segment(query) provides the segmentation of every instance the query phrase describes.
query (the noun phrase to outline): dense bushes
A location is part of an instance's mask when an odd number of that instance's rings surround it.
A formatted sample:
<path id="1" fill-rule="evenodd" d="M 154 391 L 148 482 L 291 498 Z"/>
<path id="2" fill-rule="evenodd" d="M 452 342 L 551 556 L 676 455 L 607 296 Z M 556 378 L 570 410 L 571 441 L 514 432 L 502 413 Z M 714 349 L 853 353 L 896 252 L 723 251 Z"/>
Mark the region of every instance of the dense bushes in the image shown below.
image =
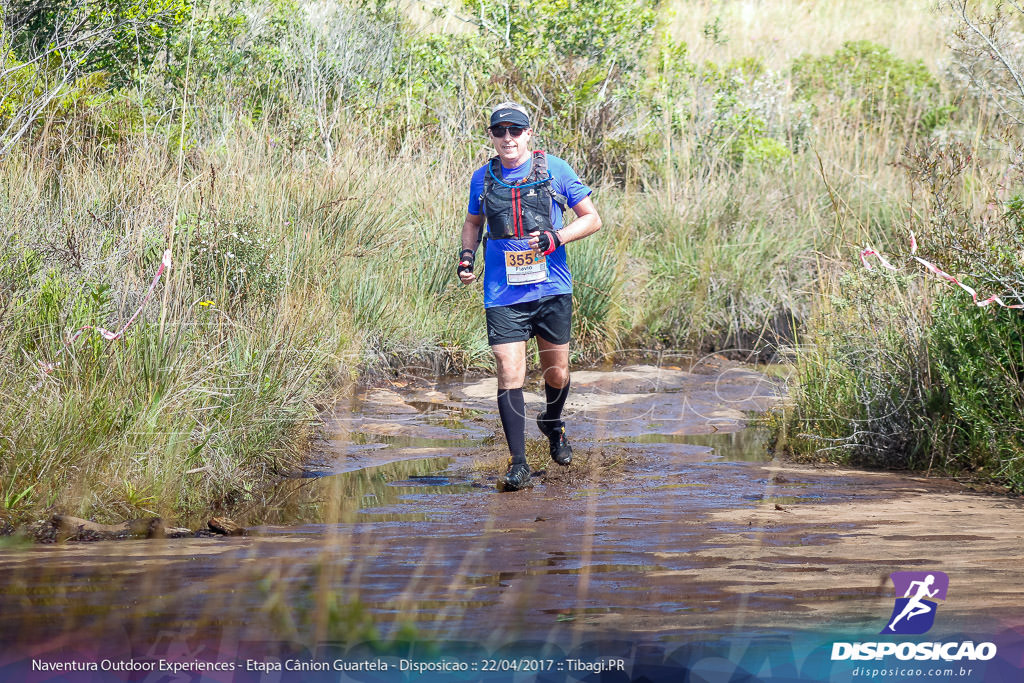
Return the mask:
<path id="1" fill-rule="evenodd" d="M 798 95 L 811 101 L 823 98 L 841 102 L 847 117 L 856 122 L 876 123 L 886 117 L 900 121 L 907 121 L 911 127 L 918 127 L 927 122 L 925 133 L 946 121 L 934 109 L 940 106 L 939 84 L 921 61 L 909 62 L 895 56 L 885 47 L 866 41 L 855 41 L 846 43 L 833 54 L 818 57 L 804 56 L 797 59 L 792 65 L 793 83 Z"/>
<path id="2" fill-rule="evenodd" d="M 930 321 L 923 327 L 900 315 L 884 327 L 860 327 L 836 320 L 825 322 L 798 355 L 799 383 L 794 404 L 776 425 L 776 445 L 806 457 L 824 457 L 856 465 L 905 469 L 925 469 L 949 473 L 971 473 L 1024 491 L 1024 433 L 1019 425 L 1024 405 L 1024 319 L 1018 311 L 987 311 L 973 306 L 964 291 L 946 290 L 917 314 Z"/>
<path id="3" fill-rule="evenodd" d="M 776 444 L 799 453 L 860 464 L 967 472 L 1024 491 L 1024 435 L 1019 427 L 1023 407 L 1024 317 L 1019 309 L 1024 303 L 1022 204 L 1014 190 L 1021 180 L 1021 76 L 1019 10 L 1002 7 L 985 17 L 974 17 L 966 2 L 950 2 L 958 25 L 953 34 L 953 55 L 946 72 L 958 100 L 978 106 L 969 112 L 971 128 L 947 131 L 948 142 L 921 139 L 909 145 L 899 165 L 907 172 L 912 191 L 900 234 L 880 237 L 890 244 L 904 244 L 915 235 L 920 249 L 891 247 L 889 257 L 904 268 L 899 275 L 880 269 L 845 273 L 818 309 L 817 318 L 797 355 L 799 385 L 793 405 L 776 417 Z M 886 52 L 861 44 L 848 47 L 841 59 L 808 60 L 794 66 L 794 73 L 805 92 L 848 90 L 860 92 L 860 112 L 866 122 L 896 113 L 925 133 L 944 121 L 951 108 L 935 105 L 936 83 L 921 68 L 893 62 Z M 907 105 L 904 95 L 921 92 L 929 110 Z M 883 70 L 887 78 L 863 83 L 864 75 Z M 949 274 L 937 278 L 921 267 L 928 263 Z M 842 76 L 831 76 L 835 67 L 843 67 Z"/>
<path id="4" fill-rule="evenodd" d="M 0 17 L 4 33 L 14 53 L 27 62 L 44 56 L 44 62 L 74 75 L 101 72 L 107 74 L 118 85 L 129 85 L 137 82 L 182 30 L 193 8 L 187 0 L 102 0 L 84 3 L 67 0 L 10 0 L 4 4 Z"/>
<path id="5" fill-rule="evenodd" d="M 798 57 L 790 70 L 772 71 L 752 57 L 726 64 L 694 64 L 684 44 L 668 36 L 666 11 L 654 0 L 565 3 L 530 2 L 504 6 L 468 0 L 458 11 L 479 30 L 474 34 L 450 35 L 419 32 L 389 3 L 300 3 L 295 0 L 235 0 L 189 4 L 176 0 L 112 0 L 82 19 L 97 35 L 80 45 L 89 58 L 28 61 L 42 48 L 37 39 L 48 32 L 77 47 L 75 35 L 61 34 L 61 6 L 38 13 L 10 11 L 4 30 L 4 81 L 15 86 L 0 105 L 0 120 L 17 121 L 9 136 L 49 132 L 46 121 L 67 120 L 72 109 L 79 124 L 74 130 L 82 143 L 99 138 L 112 142 L 145 132 L 177 138 L 184 117 L 187 148 L 214 139 L 240 117 L 264 126 L 291 151 L 309 152 L 330 164 L 342 139 L 365 134 L 386 142 L 389 152 L 400 153 L 422 128 L 439 135 L 444 144 L 470 150 L 486 105 L 501 99 L 520 99 L 532 110 L 540 143 L 577 165 L 590 178 L 603 177 L 621 185 L 659 179 L 686 149 L 693 165 L 706 166 L 724 157 L 730 164 L 779 165 L 812 142 L 811 115 L 815 107 L 837 104 L 846 119 L 877 124 L 883 119 L 926 133 L 949 118 L 935 80 L 921 64 L 900 59 L 883 47 L 865 41 L 848 43 L 832 55 Z M 146 27 L 132 46 L 125 46 L 123 31 Z M 670 141 L 691 136 L 697 144 Z M 182 101 L 200 105 L 180 109 Z"/>
<path id="6" fill-rule="evenodd" d="M 904 267 L 898 275 L 881 269 L 845 273 L 798 354 L 799 384 L 795 402 L 777 429 L 778 443 L 800 453 L 822 454 L 855 464 L 907 468 L 932 468 L 979 473 L 1024 490 L 1024 433 L 1018 426 L 1024 406 L 1024 315 L 990 301 L 985 309 L 975 305 L 996 294 L 1008 307 L 1024 305 L 1024 289 L 1021 285 L 1021 246 L 1018 200 L 999 201 L 1006 189 L 990 179 L 982 212 L 973 209 L 964 175 L 974 162 L 964 146 L 928 144 L 905 156 L 904 165 L 918 190 L 918 210 L 908 224 L 921 245 L 916 254 L 978 291 L 977 297 L 922 268 L 905 246 L 888 256 Z M 1020 173 L 1019 161 L 1011 159 L 1009 175 Z"/>

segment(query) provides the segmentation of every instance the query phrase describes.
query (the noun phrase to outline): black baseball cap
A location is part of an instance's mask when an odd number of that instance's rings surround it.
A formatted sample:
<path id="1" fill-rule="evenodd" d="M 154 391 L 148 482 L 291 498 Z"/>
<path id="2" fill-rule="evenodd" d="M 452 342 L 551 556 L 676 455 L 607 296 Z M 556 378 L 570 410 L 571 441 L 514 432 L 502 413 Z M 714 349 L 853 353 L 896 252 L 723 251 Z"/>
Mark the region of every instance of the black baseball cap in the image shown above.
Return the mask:
<path id="1" fill-rule="evenodd" d="M 524 113 L 515 109 L 506 108 L 494 111 L 490 119 L 490 128 L 500 124 L 508 124 L 514 126 L 518 126 L 529 129 L 530 125 L 529 117 Z"/>

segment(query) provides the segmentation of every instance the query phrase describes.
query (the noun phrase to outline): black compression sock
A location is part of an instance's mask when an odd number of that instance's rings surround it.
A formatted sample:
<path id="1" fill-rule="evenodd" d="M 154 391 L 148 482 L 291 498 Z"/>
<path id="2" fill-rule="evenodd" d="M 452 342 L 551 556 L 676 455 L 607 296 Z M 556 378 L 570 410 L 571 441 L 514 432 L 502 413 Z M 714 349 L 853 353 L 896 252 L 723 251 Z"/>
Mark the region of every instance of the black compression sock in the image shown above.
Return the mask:
<path id="1" fill-rule="evenodd" d="M 510 451 L 513 463 L 525 463 L 525 404 L 522 387 L 513 389 L 499 389 L 497 395 L 498 410 L 504 432 Z"/>
<path id="2" fill-rule="evenodd" d="M 550 423 L 557 423 L 561 418 L 562 411 L 568 395 L 570 386 L 568 380 L 563 388 L 556 388 L 545 382 L 545 392 L 547 404 L 544 414 L 544 421 Z"/>

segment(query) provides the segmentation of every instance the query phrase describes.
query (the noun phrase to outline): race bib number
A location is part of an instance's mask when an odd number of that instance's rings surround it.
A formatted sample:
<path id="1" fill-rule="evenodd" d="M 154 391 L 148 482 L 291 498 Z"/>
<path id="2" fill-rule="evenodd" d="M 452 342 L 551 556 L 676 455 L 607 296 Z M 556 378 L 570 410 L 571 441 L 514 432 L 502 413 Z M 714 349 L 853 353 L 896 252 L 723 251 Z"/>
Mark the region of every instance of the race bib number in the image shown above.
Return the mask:
<path id="1" fill-rule="evenodd" d="M 523 285 L 544 282 L 548 276 L 546 256 L 542 255 L 537 255 L 532 251 L 505 251 L 505 258 L 506 279 L 508 285 Z"/>

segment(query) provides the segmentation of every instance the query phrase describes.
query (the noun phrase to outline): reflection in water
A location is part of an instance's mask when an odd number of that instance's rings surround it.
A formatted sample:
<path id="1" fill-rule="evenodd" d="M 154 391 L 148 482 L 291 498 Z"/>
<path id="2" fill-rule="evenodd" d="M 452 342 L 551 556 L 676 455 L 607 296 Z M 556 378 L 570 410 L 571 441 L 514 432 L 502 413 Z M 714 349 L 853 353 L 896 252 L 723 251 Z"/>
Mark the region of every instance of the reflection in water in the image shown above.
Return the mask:
<path id="1" fill-rule="evenodd" d="M 413 448 L 470 448 L 478 445 L 479 440 L 469 439 L 452 439 L 421 437 L 398 435 L 392 435 L 370 434 L 362 432 L 353 432 L 351 435 L 352 443 L 357 445 L 374 444 L 382 444 L 387 446 Z"/>
<path id="2" fill-rule="evenodd" d="M 378 508 L 397 509 L 407 497 L 416 494 L 462 493 L 472 488 L 468 480 L 441 474 L 455 461 L 450 456 L 393 462 L 369 468 L 316 478 L 285 479 L 271 491 L 266 501 L 243 511 L 237 520 L 245 526 L 258 524 L 275 525 L 290 525 L 308 523 L 341 523 L 350 524 L 358 520 L 361 514 L 373 513 L 378 521 L 399 521 L 402 517 L 390 517 Z"/>
<path id="3" fill-rule="evenodd" d="M 758 428 L 747 428 L 735 431 L 706 434 L 672 434 L 652 433 L 613 439 L 617 442 L 651 444 L 685 444 L 713 449 L 716 455 L 727 461 L 754 462 L 769 462 L 773 457 L 766 452 L 767 430 Z"/>

